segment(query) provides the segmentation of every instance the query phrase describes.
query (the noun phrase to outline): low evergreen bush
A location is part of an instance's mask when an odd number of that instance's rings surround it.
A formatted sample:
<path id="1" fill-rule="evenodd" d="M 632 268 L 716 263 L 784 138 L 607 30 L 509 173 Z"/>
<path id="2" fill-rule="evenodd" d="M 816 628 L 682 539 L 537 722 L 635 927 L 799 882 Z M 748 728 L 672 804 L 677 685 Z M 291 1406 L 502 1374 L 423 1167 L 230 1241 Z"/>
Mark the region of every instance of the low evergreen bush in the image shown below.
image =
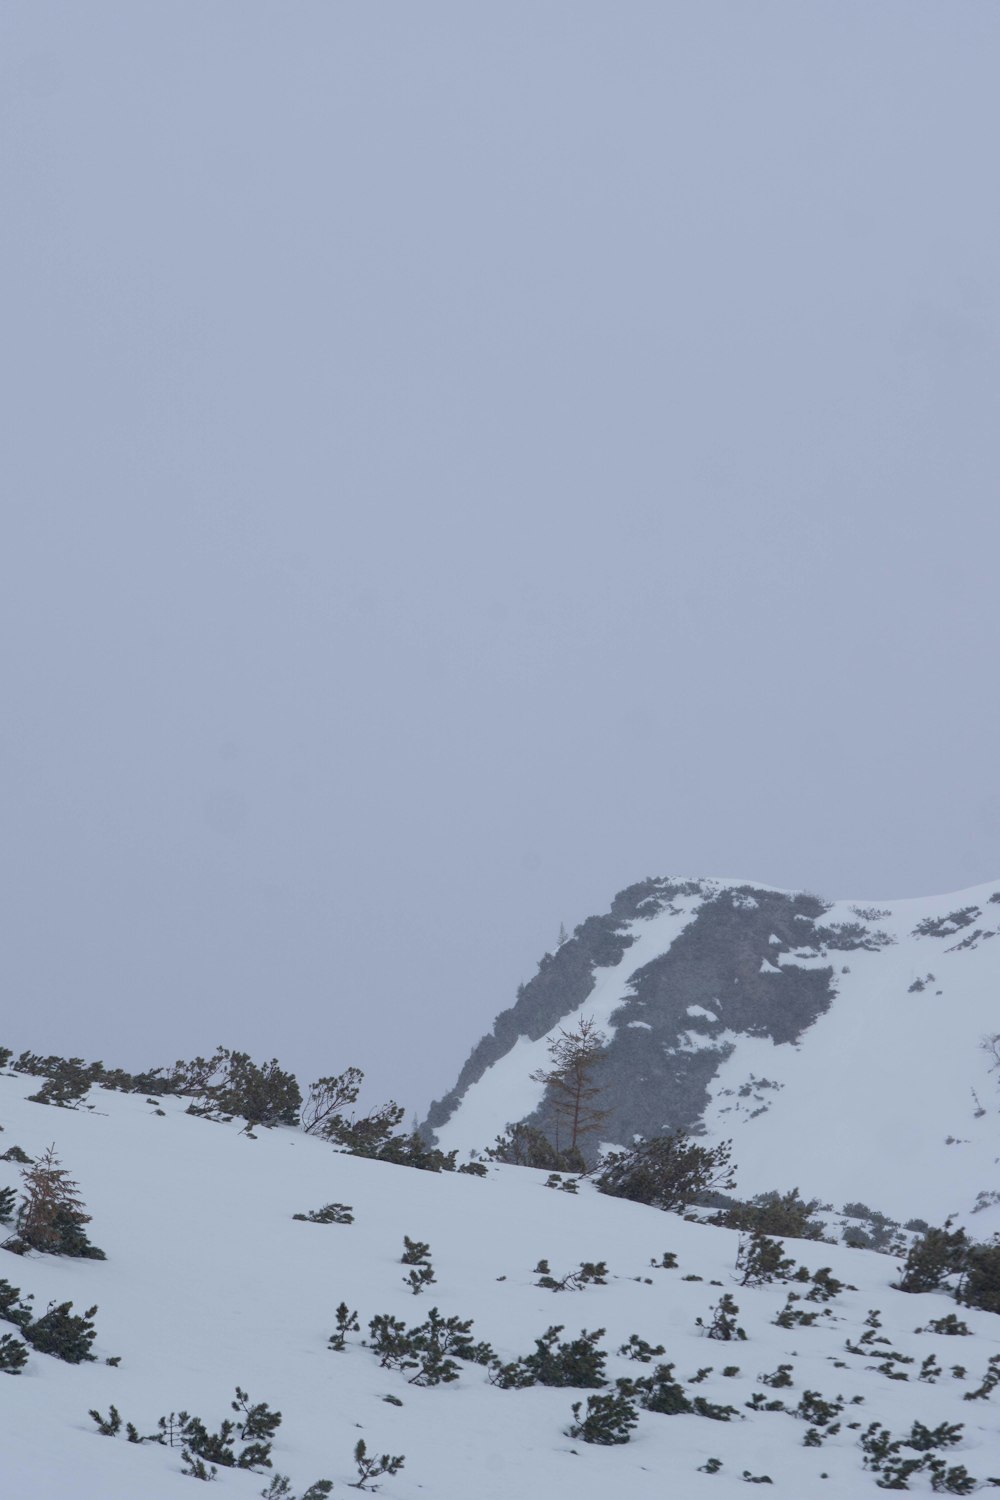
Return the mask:
<path id="1" fill-rule="evenodd" d="M 594 1180 L 600 1192 L 668 1210 L 678 1210 L 708 1191 L 725 1190 L 733 1185 L 733 1170 L 730 1164 L 731 1142 L 724 1142 L 714 1147 L 699 1146 L 682 1130 L 669 1135 L 654 1137 L 625 1150 L 611 1153 L 602 1159 Z"/>
<path id="2" fill-rule="evenodd" d="M 351 1487 L 361 1490 L 367 1489 L 373 1480 L 387 1474 L 394 1475 L 404 1466 L 404 1456 L 391 1456 L 384 1454 L 377 1458 L 368 1456 L 365 1441 L 359 1438 L 354 1451 L 354 1459 L 359 1475 L 358 1479 L 352 1483 Z"/>
<path id="3" fill-rule="evenodd" d="M 638 1415 L 634 1402 L 621 1389 L 613 1393 L 587 1396 L 586 1411 L 581 1417 L 583 1402 L 576 1402 L 572 1404 L 573 1421 L 568 1431 L 569 1436 L 592 1444 L 609 1445 L 620 1445 L 630 1441 L 632 1431 L 638 1423 Z"/>
<path id="4" fill-rule="evenodd" d="M 505 1364 L 494 1359 L 491 1368 L 490 1382 L 502 1388 L 521 1388 L 536 1384 L 553 1387 L 601 1388 L 607 1384 L 604 1373 L 607 1354 L 597 1346 L 606 1331 L 602 1328 L 589 1332 L 583 1329 L 577 1339 L 567 1342 L 558 1341 L 564 1325 L 553 1325 L 537 1340 L 535 1351 L 522 1359 Z"/>
<path id="5" fill-rule="evenodd" d="M 995 1236 L 991 1242 L 970 1244 L 966 1252 L 962 1273 L 956 1293 L 956 1300 L 963 1305 L 994 1313 L 1000 1312 L 1000 1236 Z"/>
<path id="6" fill-rule="evenodd" d="M 352 1224 L 354 1220 L 352 1206 L 341 1203 L 335 1202 L 326 1205 L 321 1209 L 292 1215 L 294 1220 L 323 1224 Z"/>
<path id="7" fill-rule="evenodd" d="M 503 1134 L 497 1137 L 493 1145 L 483 1153 L 487 1159 L 504 1164 L 522 1166 L 559 1173 L 585 1173 L 586 1163 L 579 1149 L 558 1150 L 540 1129 L 523 1123 L 513 1125 Z"/>
<path id="8" fill-rule="evenodd" d="M 2 1334 L 0 1338 L 0 1372 L 11 1374 L 19 1374 L 28 1360 L 28 1349 L 22 1341 L 9 1334 Z"/>
<path id="9" fill-rule="evenodd" d="M 948 1277 L 964 1269 L 970 1244 L 963 1228 L 951 1230 L 947 1224 L 944 1228 L 931 1228 L 910 1246 L 899 1279 L 894 1285 L 898 1290 L 909 1293 L 920 1293 L 938 1290 Z"/>
<path id="10" fill-rule="evenodd" d="M 345 1302 L 341 1302 L 336 1309 L 336 1331 L 329 1337 L 328 1346 L 331 1350 L 338 1352 L 344 1351 L 346 1347 L 346 1338 L 348 1333 L 360 1331 L 357 1312 L 349 1309 Z"/>
<path id="11" fill-rule="evenodd" d="M 820 1207 L 818 1200 L 804 1201 L 796 1188 L 783 1194 L 773 1191 L 762 1193 L 747 1202 L 735 1202 L 711 1218 L 708 1222 L 739 1230 L 778 1238 L 823 1239 L 823 1224 L 810 1216 Z"/>
<path id="12" fill-rule="evenodd" d="M 474 1341 L 471 1331 L 473 1319 L 462 1320 L 455 1316 L 443 1318 L 435 1306 L 430 1311 L 425 1322 L 408 1329 L 404 1322 L 388 1314 L 377 1315 L 369 1323 L 369 1344 L 383 1367 L 416 1372 L 408 1377 L 409 1383 L 420 1386 L 433 1386 L 458 1380 L 460 1372 L 459 1360 L 489 1365 L 496 1357 L 488 1343 Z"/>

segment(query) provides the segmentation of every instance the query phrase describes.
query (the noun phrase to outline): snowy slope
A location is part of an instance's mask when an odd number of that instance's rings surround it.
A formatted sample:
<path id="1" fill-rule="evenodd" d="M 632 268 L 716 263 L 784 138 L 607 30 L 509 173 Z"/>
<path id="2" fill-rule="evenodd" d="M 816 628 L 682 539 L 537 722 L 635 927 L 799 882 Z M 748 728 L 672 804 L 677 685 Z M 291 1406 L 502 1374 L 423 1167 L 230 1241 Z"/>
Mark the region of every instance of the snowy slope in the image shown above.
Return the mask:
<path id="1" fill-rule="evenodd" d="M 896 1263 L 867 1251 L 788 1241 L 788 1250 L 813 1270 L 825 1264 L 850 1284 L 814 1327 L 786 1331 L 773 1323 L 789 1287 L 736 1288 L 736 1234 L 600 1195 L 584 1182 L 577 1196 L 545 1188 L 545 1174 L 495 1166 L 486 1178 L 434 1174 L 352 1158 L 292 1129 L 261 1131 L 258 1138 L 185 1114 L 181 1103 L 91 1090 L 92 1109 L 57 1109 L 26 1100 L 37 1084 L 22 1076 L 1 1076 L 0 1109 L 4 1149 L 15 1143 L 35 1157 L 53 1140 L 92 1212 L 91 1239 L 108 1253 L 104 1262 L 4 1255 L 0 1272 L 43 1307 L 51 1300 L 98 1305 L 96 1354 L 122 1361 L 71 1366 L 33 1351 L 23 1375 L 0 1375 L 3 1493 L 29 1500 L 179 1500 L 194 1493 L 175 1449 L 101 1437 L 86 1412 L 113 1404 L 144 1433 L 155 1430 L 157 1416 L 185 1408 L 218 1425 L 238 1384 L 283 1413 L 271 1471 L 290 1475 L 295 1496 L 324 1475 L 341 1495 L 356 1476 L 350 1455 L 360 1435 L 371 1451 L 405 1455 L 405 1468 L 380 1486 L 392 1500 L 527 1500 L 745 1496 L 743 1473 L 770 1476 L 776 1489 L 796 1499 L 877 1493 L 848 1420 L 883 1423 L 899 1437 L 914 1423 L 962 1423 L 961 1441 L 947 1456 L 980 1477 L 1000 1472 L 999 1396 L 963 1401 L 1000 1349 L 1000 1318 L 959 1308 L 974 1336 L 951 1338 L 913 1332 L 956 1307 L 943 1293 L 909 1297 L 890 1289 Z M 731 1422 L 644 1412 L 628 1445 L 601 1448 L 566 1436 L 572 1404 L 587 1392 L 564 1389 L 497 1390 L 479 1365 L 465 1364 L 456 1383 L 422 1390 L 380 1364 L 362 1342 L 371 1316 L 386 1311 L 414 1324 L 433 1306 L 468 1319 L 505 1361 L 529 1353 L 550 1324 L 564 1324 L 567 1337 L 602 1327 L 612 1378 L 649 1370 L 614 1353 L 633 1334 L 662 1345 L 689 1392 L 738 1408 Z M 753 1412 L 744 1404 L 760 1389 L 795 1406 L 807 1390 L 846 1399 L 842 1430 L 819 1448 L 803 1446 L 808 1423 L 785 1412 Z M 916 1359 L 907 1379 L 892 1379 L 843 1346 L 859 1338 L 874 1307 L 893 1348 Z M 558 1294 L 538 1287 L 532 1269 L 544 1255 L 558 1274 L 592 1258 L 608 1261 L 609 1284 Z M 404 1233 L 430 1243 L 437 1284 L 418 1297 L 407 1290 L 400 1258 Z M 713 1342 L 696 1327 L 725 1291 L 735 1291 L 747 1342 Z M 361 1330 L 340 1354 L 326 1348 L 340 1300 L 359 1312 Z M 334 1200 L 352 1205 L 354 1224 L 319 1226 L 291 1217 Z M 268 1476 L 222 1469 L 215 1494 L 260 1495 Z M 758 1378 L 791 1363 L 793 1387 L 773 1391 Z M 914 1371 L 931 1351 L 944 1371 L 934 1384 L 918 1380 Z M 1 1162 L 0 1187 L 19 1183 L 19 1167 Z M 678 1255 L 677 1270 L 651 1268 L 667 1249 Z M 722 1460 L 718 1473 L 701 1471 L 709 1458 Z M 708 1365 L 713 1371 L 695 1386 L 689 1379 Z M 929 1494 L 923 1475 L 911 1487 Z"/>
<path id="2" fill-rule="evenodd" d="M 967 1219 L 980 1193 L 998 1184 L 997 1080 L 980 1042 L 1000 1027 L 1000 888 L 995 884 L 936 898 L 880 903 L 877 908 L 835 903 L 738 881 L 669 879 L 623 891 L 608 917 L 589 920 L 557 954 L 546 956 L 536 977 L 473 1054 L 454 1092 L 432 1110 L 429 1122 L 444 1149 L 479 1150 L 512 1122 L 534 1117 L 544 1126 L 544 1088 L 529 1076 L 547 1063 L 549 1040 L 590 1016 L 609 1037 L 603 1104 L 613 1107 L 606 1134 L 617 1142 L 683 1125 L 715 1141 L 732 1138 L 741 1194 L 798 1186 L 836 1204 L 860 1199 L 885 1212 L 940 1222 L 950 1213 Z M 609 962 L 592 962 L 588 928 L 597 922 L 601 942 L 615 944 Z M 1000 1227 L 988 1214 L 973 1220 L 978 1234 Z"/>

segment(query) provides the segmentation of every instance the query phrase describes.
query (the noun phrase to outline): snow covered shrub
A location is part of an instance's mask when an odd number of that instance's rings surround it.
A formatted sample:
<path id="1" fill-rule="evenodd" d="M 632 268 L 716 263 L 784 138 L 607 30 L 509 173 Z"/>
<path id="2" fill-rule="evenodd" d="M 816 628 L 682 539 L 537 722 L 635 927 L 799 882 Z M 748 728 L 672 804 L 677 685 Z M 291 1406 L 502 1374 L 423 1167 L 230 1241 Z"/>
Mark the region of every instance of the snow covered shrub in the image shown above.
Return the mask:
<path id="1" fill-rule="evenodd" d="M 317 1135 L 321 1138 L 332 1139 L 344 1124 L 342 1110 L 356 1102 L 364 1076 L 361 1069 L 351 1066 L 341 1074 L 321 1078 L 310 1085 L 309 1092 L 301 1111 L 301 1127 L 305 1133 Z"/>
<path id="2" fill-rule="evenodd" d="M 695 1324 L 703 1329 L 707 1337 L 722 1341 L 745 1340 L 747 1336 L 745 1330 L 737 1324 L 736 1319 L 739 1312 L 739 1308 L 729 1293 L 725 1293 L 712 1311 L 711 1321 L 707 1324 L 699 1317 Z"/>
<path id="3" fill-rule="evenodd" d="M 293 1220 L 310 1222 L 322 1224 L 350 1224 L 354 1222 L 352 1206 L 337 1202 L 325 1205 L 322 1209 L 292 1215 Z"/>
<path id="4" fill-rule="evenodd" d="M 783 1195 L 774 1190 L 757 1195 L 748 1202 L 737 1202 L 713 1216 L 710 1222 L 722 1226 L 782 1238 L 797 1238 L 819 1240 L 823 1238 L 823 1225 L 810 1217 L 819 1207 L 818 1200 L 803 1201 L 796 1187 Z"/>
<path id="5" fill-rule="evenodd" d="M 16 1191 L 10 1187 L 0 1189 L 0 1223 L 9 1223 L 13 1216 L 16 1203 Z"/>
<path id="6" fill-rule="evenodd" d="M 806 1300 L 816 1302 L 828 1302 L 837 1296 L 846 1288 L 850 1290 L 858 1290 L 854 1286 L 842 1282 L 833 1276 L 830 1267 L 822 1267 L 811 1275 L 812 1287 L 806 1295 Z"/>
<path id="7" fill-rule="evenodd" d="M 684 1131 L 675 1131 L 672 1135 L 653 1137 L 625 1150 L 610 1153 L 602 1159 L 594 1182 L 602 1193 L 671 1210 L 679 1209 L 706 1192 L 729 1189 L 733 1183 L 733 1170 L 730 1165 L 731 1142 L 724 1142 L 715 1147 L 698 1146 Z"/>
<path id="8" fill-rule="evenodd" d="M 461 1320 L 456 1316 L 443 1319 L 435 1306 L 430 1311 L 425 1322 L 408 1330 L 403 1322 L 389 1314 L 377 1315 L 369 1323 L 370 1345 L 383 1367 L 416 1372 L 408 1377 L 409 1383 L 421 1386 L 432 1386 L 457 1380 L 460 1373 L 459 1360 L 488 1365 L 494 1358 L 493 1350 L 486 1342 L 474 1343 L 471 1332 L 473 1319 Z"/>
<path id="9" fill-rule="evenodd" d="M 9 1322 L 22 1329 L 31 1321 L 32 1313 L 26 1302 L 20 1300 L 20 1289 L 11 1285 L 7 1280 L 0 1278 L 0 1319 Z M 32 1300 L 32 1294 L 28 1294 L 28 1300 Z"/>
<path id="10" fill-rule="evenodd" d="M 202 1479 L 213 1477 L 206 1469 L 215 1465 L 252 1470 L 270 1466 L 271 1440 L 282 1420 L 281 1412 L 274 1412 L 263 1402 L 250 1405 L 247 1393 L 237 1386 L 231 1408 L 237 1415 L 236 1420 L 224 1418 L 217 1432 L 210 1432 L 200 1417 L 184 1412 L 157 1419 L 159 1431 L 155 1440 L 166 1446 L 182 1446 L 182 1457 L 189 1466 L 185 1472 Z M 245 1445 L 237 1450 L 237 1441 Z"/>
<path id="11" fill-rule="evenodd" d="M 0 1156 L 0 1160 L 15 1162 L 25 1165 L 29 1165 L 32 1159 L 23 1149 L 16 1145 L 13 1145 L 5 1152 Z"/>
<path id="12" fill-rule="evenodd" d="M 291 1481 L 287 1476 L 275 1474 L 266 1488 L 260 1492 L 262 1500 L 296 1500 L 291 1489 Z M 323 1479 L 315 1482 L 301 1495 L 301 1500 L 325 1500 L 333 1490 L 333 1482 Z"/>
<path id="13" fill-rule="evenodd" d="M 357 1467 L 359 1478 L 350 1486 L 364 1491 L 368 1486 L 370 1481 L 385 1474 L 394 1475 L 404 1466 L 404 1456 L 391 1457 L 386 1453 L 377 1458 L 368 1458 L 364 1440 L 358 1440 L 354 1452 L 354 1460 Z"/>
<path id="14" fill-rule="evenodd" d="M 972 1391 L 964 1393 L 963 1399 L 967 1401 L 982 1399 L 988 1399 L 992 1392 L 1000 1383 L 1000 1354 L 995 1354 L 989 1357 L 987 1370 L 979 1387 Z"/>
<path id="15" fill-rule="evenodd" d="M 784 1256 L 781 1244 L 759 1232 L 752 1233 L 748 1238 L 740 1237 L 735 1271 L 740 1277 L 740 1286 L 756 1287 L 777 1280 L 786 1280 L 792 1273 L 795 1266 L 795 1259 Z"/>
<path id="16" fill-rule="evenodd" d="M 571 1438 L 578 1438 L 588 1443 L 604 1445 L 617 1445 L 627 1443 L 630 1439 L 632 1429 L 639 1423 L 635 1405 L 622 1390 L 613 1393 L 587 1396 L 586 1413 L 581 1419 L 582 1402 L 573 1402 L 572 1409 L 574 1420 L 567 1432 Z"/>
<path id="17" fill-rule="evenodd" d="M 20 1373 L 28 1359 L 28 1351 L 26 1345 L 20 1340 L 9 1334 L 2 1334 L 0 1338 L 0 1372 L 12 1374 Z"/>
<path id="18" fill-rule="evenodd" d="M 404 1234 L 404 1249 L 401 1258 L 401 1263 L 408 1265 L 430 1264 L 430 1243 L 410 1239 L 408 1235 Z"/>
<path id="19" fill-rule="evenodd" d="M 953 1313 L 949 1313 L 940 1318 L 930 1320 L 926 1326 L 915 1329 L 915 1333 L 929 1332 L 941 1335 L 952 1336 L 971 1336 L 971 1331 L 967 1324 Z"/>
<path id="20" fill-rule="evenodd" d="M 122 1418 L 115 1405 L 111 1404 L 107 1418 L 101 1416 L 98 1409 L 90 1409 L 88 1413 L 97 1426 L 100 1435 L 112 1437 L 116 1436 L 120 1430 L 122 1422 Z"/>
<path id="21" fill-rule="evenodd" d="M 596 1285 L 606 1285 L 608 1270 L 605 1262 L 582 1262 L 577 1270 L 569 1272 L 560 1279 L 553 1277 L 547 1259 L 542 1258 L 533 1270 L 540 1278 L 534 1285 L 554 1291 L 569 1290 L 580 1290 L 592 1282 Z"/>
<path id="22" fill-rule="evenodd" d="M 457 1150 L 445 1152 L 429 1144 L 415 1129 L 409 1134 L 389 1136 L 375 1155 L 375 1159 L 426 1171 L 439 1172 L 456 1170 Z"/>
<path id="23" fill-rule="evenodd" d="M 248 1131 L 257 1126 L 296 1125 L 302 1098 L 295 1076 L 282 1070 L 276 1058 L 264 1064 L 255 1064 L 248 1054 L 219 1047 L 211 1059 L 197 1058 L 189 1063 L 177 1062 L 171 1079 L 177 1092 L 192 1094 L 200 1103 L 190 1106 L 190 1112 L 218 1118 L 243 1118 Z"/>
<path id="24" fill-rule="evenodd" d="M 217 1476 L 217 1468 L 213 1465 L 208 1465 L 199 1457 L 192 1454 L 186 1447 L 182 1452 L 183 1467 L 181 1472 L 189 1477 L 205 1481 L 213 1481 Z"/>
<path id="25" fill-rule="evenodd" d="M 963 1305 L 995 1313 L 1000 1312 L 1000 1236 L 995 1236 L 991 1242 L 971 1244 L 966 1251 L 963 1271 L 956 1294 L 956 1300 Z"/>
<path id="26" fill-rule="evenodd" d="M 412 1240 L 404 1233 L 404 1249 L 401 1258 L 401 1263 L 412 1267 L 404 1281 L 414 1295 L 421 1293 L 427 1286 L 435 1284 L 436 1280 L 430 1260 L 430 1247 L 428 1243 Z"/>
<path id="27" fill-rule="evenodd" d="M 651 1363 L 654 1357 L 661 1355 L 666 1352 L 663 1345 L 652 1346 L 633 1332 L 628 1341 L 618 1349 L 618 1355 L 646 1364 Z"/>
<path id="28" fill-rule="evenodd" d="M 48 1105 L 73 1108 L 78 1107 L 90 1089 L 93 1079 L 92 1071 L 84 1064 L 82 1059 L 56 1059 L 56 1064 L 37 1093 L 28 1096 L 30 1101 Z"/>
<path id="29" fill-rule="evenodd" d="M 346 1337 L 348 1333 L 361 1331 L 356 1310 L 349 1310 L 346 1302 L 341 1302 L 336 1309 L 337 1328 L 328 1341 L 328 1346 L 332 1351 L 341 1352 L 346 1348 Z"/>
<path id="30" fill-rule="evenodd" d="M 564 1325 L 550 1326 L 543 1337 L 536 1339 L 536 1351 L 522 1359 L 505 1364 L 496 1359 L 491 1362 L 490 1382 L 503 1389 L 522 1388 L 536 1384 L 553 1387 L 600 1388 L 607 1384 L 604 1374 L 607 1353 L 596 1346 L 606 1331 L 602 1328 L 589 1332 L 582 1330 L 579 1338 L 560 1344 L 559 1337 Z"/>
<path id="31" fill-rule="evenodd" d="M 819 1318 L 819 1313 L 815 1311 L 807 1311 L 795 1307 L 796 1303 L 802 1300 L 801 1295 L 794 1292 L 789 1292 L 784 1306 L 772 1321 L 777 1326 L 788 1329 L 798 1326 L 814 1326 Z"/>
<path id="32" fill-rule="evenodd" d="M 644 1408 L 655 1413 L 670 1415 L 689 1413 L 694 1409 L 680 1382 L 673 1377 L 674 1363 L 657 1365 L 651 1375 L 636 1382 L 638 1397 Z"/>
<path id="33" fill-rule="evenodd" d="M 487 1159 L 501 1163 L 564 1173 L 580 1173 L 586 1171 L 586 1163 L 578 1149 L 559 1151 L 549 1140 L 542 1131 L 524 1123 L 510 1126 L 505 1133 L 497 1137 L 493 1146 L 485 1150 L 484 1154 Z"/>
<path id="34" fill-rule="evenodd" d="M 323 1131 L 324 1137 L 350 1154 L 433 1172 L 464 1170 L 456 1167 L 458 1151 L 444 1152 L 429 1144 L 417 1130 L 404 1134 L 394 1134 L 406 1111 L 392 1100 L 360 1119 L 347 1120 L 339 1114 L 331 1117 Z M 486 1175 L 475 1171 L 475 1163 L 468 1169 L 476 1175 Z"/>
<path id="35" fill-rule="evenodd" d="M 72 1314 L 73 1303 L 69 1301 L 57 1305 L 53 1304 L 40 1318 L 25 1325 L 22 1330 L 24 1336 L 38 1352 L 48 1354 L 69 1363 L 94 1362 L 96 1358 L 90 1351 L 97 1332 L 92 1321 L 98 1310 L 95 1305 L 80 1315 Z"/>
<path id="36" fill-rule="evenodd" d="M 91 1218 L 84 1210 L 77 1184 L 60 1164 L 53 1145 L 49 1147 L 41 1158 L 22 1170 L 24 1196 L 18 1207 L 14 1235 L 4 1242 L 4 1247 L 19 1255 L 34 1250 L 44 1253 L 82 1258 L 105 1259 L 104 1252 L 89 1242 L 83 1227 Z"/>
<path id="37" fill-rule="evenodd" d="M 910 1294 L 938 1290 L 947 1277 L 962 1270 L 965 1266 L 969 1245 L 964 1229 L 950 1230 L 947 1225 L 943 1228 L 931 1228 L 911 1245 L 898 1281 L 894 1284 L 896 1289 Z"/>
<path id="38" fill-rule="evenodd" d="M 942 917 L 930 917 L 918 922 L 913 930 L 913 935 L 918 936 L 949 937 L 962 928 L 971 924 L 980 914 L 980 907 L 970 906 L 952 912 Z"/>

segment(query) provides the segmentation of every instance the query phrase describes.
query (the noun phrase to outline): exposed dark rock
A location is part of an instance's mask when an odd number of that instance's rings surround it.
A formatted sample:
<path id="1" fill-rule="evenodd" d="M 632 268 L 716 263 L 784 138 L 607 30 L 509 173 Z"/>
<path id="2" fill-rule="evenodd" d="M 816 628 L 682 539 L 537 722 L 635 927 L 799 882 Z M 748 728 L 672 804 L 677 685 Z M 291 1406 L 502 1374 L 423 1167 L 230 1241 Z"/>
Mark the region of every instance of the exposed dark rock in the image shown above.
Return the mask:
<path id="1" fill-rule="evenodd" d="M 610 1020 L 616 1031 L 603 1055 L 600 1080 L 605 1090 L 600 1104 L 611 1112 L 601 1129 L 602 1138 L 622 1143 L 681 1127 L 697 1131 L 709 1098 L 708 1085 L 732 1048 L 732 1034 L 769 1037 L 777 1044 L 794 1043 L 828 1008 L 833 998 L 834 966 L 795 963 L 796 954 L 816 960 L 830 949 L 879 948 L 889 939 L 860 922 L 822 929 L 817 922 L 828 908 L 818 897 L 745 887 L 720 889 L 713 883 L 648 880 L 617 895 L 607 916 L 589 918 L 554 955 L 546 955 L 514 1006 L 499 1016 L 492 1031 L 474 1050 L 453 1091 L 432 1106 L 426 1124 L 430 1130 L 445 1124 L 465 1092 L 523 1035 L 538 1040 L 583 1006 L 594 985 L 594 970 L 621 962 L 627 995 Z M 665 952 L 628 975 L 627 950 L 633 940 L 625 924 L 667 909 L 679 896 L 703 896 L 690 922 Z M 549 1101 L 545 1100 L 529 1121 L 549 1134 L 555 1129 Z M 592 1156 L 598 1142 L 587 1143 Z"/>

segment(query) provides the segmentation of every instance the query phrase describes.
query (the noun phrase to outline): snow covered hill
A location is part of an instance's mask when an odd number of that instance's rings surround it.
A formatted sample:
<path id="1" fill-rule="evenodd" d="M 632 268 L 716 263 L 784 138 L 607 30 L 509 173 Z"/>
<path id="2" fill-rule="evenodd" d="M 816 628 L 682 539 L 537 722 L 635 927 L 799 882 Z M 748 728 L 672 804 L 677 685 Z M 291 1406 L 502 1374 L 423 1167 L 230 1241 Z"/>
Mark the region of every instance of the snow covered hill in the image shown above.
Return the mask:
<path id="1" fill-rule="evenodd" d="M 179 1500 L 196 1493 L 176 1447 L 100 1435 L 89 1409 L 107 1419 L 112 1405 L 143 1435 L 156 1433 L 158 1418 L 186 1410 L 214 1429 L 230 1412 L 236 1386 L 282 1414 L 268 1470 L 218 1469 L 219 1496 L 301 1495 L 322 1476 L 342 1495 L 359 1476 L 351 1455 L 360 1437 L 371 1455 L 400 1455 L 405 1465 L 377 1482 L 388 1500 L 611 1500 L 614 1496 L 724 1500 L 755 1479 L 799 1500 L 876 1494 L 879 1442 L 910 1440 L 894 1458 L 923 1465 L 907 1482 L 914 1493 L 1000 1474 L 999 1393 L 985 1377 L 1000 1363 L 1000 1316 L 956 1305 L 944 1292 L 910 1296 L 893 1289 L 898 1261 L 866 1250 L 788 1239 L 784 1251 L 808 1271 L 754 1287 L 738 1284 L 738 1234 L 600 1194 L 585 1180 L 575 1193 L 546 1187 L 546 1173 L 492 1165 L 484 1177 L 420 1171 L 345 1155 L 293 1128 L 242 1130 L 185 1113 L 184 1100 L 91 1090 L 83 1108 L 57 1108 L 28 1100 L 38 1082 L 21 1074 L 0 1076 L 0 1145 L 37 1159 L 52 1142 L 93 1218 L 86 1230 L 106 1260 L 2 1253 L 0 1274 L 39 1315 L 51 1301 L 95 1309 L 94 1362 L 70 1364 L 32 1348 L 21 1374 L 0 1373 L 3 1493 L 25 1500 Z M 672 1415 L 638 1404 L 628 1442 L 604 1446 L 570 1434 L 574 1404 L 623 1394 L 615 1385 L 499 1388 L 485 1363 L 459 1359 L 454 1382 L 421 1384 L 423 1366 L 384 1367 L 372 1346 L 371 1319 L 386 1313 L 413 1328 L 434 1309 L 444 1318 L 473 1319 L 472 1339 L 489 1341 L 500 1364 L 523 1360 L 552 1327 L 605 1358 L 604 1380 L 636 1380 L 671 1364 L 660 1393 L 685 1408 Z M 408 1287 L 403 1236 L 428 1244 L 434 1282 L 417 1294 Z M 558 1279 L 584 1262 L 606 1262 L 607 1273 L 572 1291 L 539 1286 L 542 1257 Z M 715 1311 L 728 1293 L 738 1305 L 730 1341 L 709 1337 Z M 293 1218 L 335 1202 L 349 1207 L 353 1222 L 319 1224 Z M 358 1317 L 339 1351 L 328 1346 L 341 1302 Z M 20 1189 L 22 1165 L 0 1159 L 0 1188 Z M 822 1266 L 845 1285 L 827 1301 Z M 629 1356 L 642 1350 L 632 1335 L 652 1346 L 648 1363 Z M 946 1332 L 954 1314 L 970 1332 Z"/>
<path id="2" fill-rule="evenodd" d="M 836 1203 L 860 1200 L 897 1217 L 968 1218 L 980 1197 L 1000 1187 L 996 1076 L 980 1043 L 1000 1025 L 1000 885 L 983 886 L 948 896 L 864 906 L 730 880 L 650 879 L 619 894 L 606 916 L 588 918 L 555 953 L 545 955 L 536 974 L 473 1052 L 454 1090 L 431 1109 L 427 1123 L 444 1149 L 482 1149 L 511 1123 L 528 1120 L 552 1130 L 545 1088 L 530 1077 L 547 1062 L 549 1041 L 589 1016 L 610 1037 L 599 1076 L 610 1115 L 602 1130 L 606 1141 L 621 1143 L 685 1126 L 713 1142 L 732 1137 L 741 1194 L 794 1187 Z M 1000 1226 L 993 1207 L 974 1223 L 980 1233 Z"/>

